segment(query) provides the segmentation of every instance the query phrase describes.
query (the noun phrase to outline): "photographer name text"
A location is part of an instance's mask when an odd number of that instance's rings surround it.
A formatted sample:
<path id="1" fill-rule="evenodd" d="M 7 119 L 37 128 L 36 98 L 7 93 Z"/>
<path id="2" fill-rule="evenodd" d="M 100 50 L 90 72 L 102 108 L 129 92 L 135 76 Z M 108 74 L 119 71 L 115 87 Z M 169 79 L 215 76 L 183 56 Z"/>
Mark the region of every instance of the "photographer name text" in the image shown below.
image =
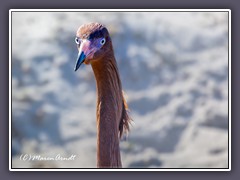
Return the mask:
<path id="1" fill-rule="evenodd" d="M 71 155 L 67 157 L 61 156 L 62 155 L 58 154 L 57 155 L 52 157 L 48 156 L 37 155 L 27 154 L 21 154 L 20 156 L 20 160 L 25 161 L 71 161 L 75 160 L 76 156 L 77 155 Z"/>

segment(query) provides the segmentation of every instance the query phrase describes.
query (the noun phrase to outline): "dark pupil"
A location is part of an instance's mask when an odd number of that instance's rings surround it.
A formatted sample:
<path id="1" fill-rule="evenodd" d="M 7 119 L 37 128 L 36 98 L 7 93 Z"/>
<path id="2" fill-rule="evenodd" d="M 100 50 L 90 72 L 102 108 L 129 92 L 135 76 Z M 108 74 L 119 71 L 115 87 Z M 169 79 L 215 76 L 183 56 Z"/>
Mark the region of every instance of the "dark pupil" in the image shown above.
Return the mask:
<path id="1" fill-rule="evenodd" d="M 103 43 L 104 43 L 104 39 L 100 42 Z"/>

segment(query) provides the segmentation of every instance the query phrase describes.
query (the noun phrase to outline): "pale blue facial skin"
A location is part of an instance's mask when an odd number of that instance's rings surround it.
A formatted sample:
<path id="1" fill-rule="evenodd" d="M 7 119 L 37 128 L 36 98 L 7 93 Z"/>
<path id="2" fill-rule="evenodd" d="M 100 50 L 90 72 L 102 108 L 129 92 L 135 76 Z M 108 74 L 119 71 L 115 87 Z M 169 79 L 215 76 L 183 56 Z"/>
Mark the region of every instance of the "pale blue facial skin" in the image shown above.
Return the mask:
<path id="1" fill-rule="evenodd" d="M 75 41 L 78 46 L 79 53 L 78 54 L 77 60 L 76 62 L 75 71 L 77 71 L 83 62 L 87 59 L 92 59 L 95 52 L 96 52 L 100 49 L 101 49 L 104 44 L 105 44 L 106 40 L 105 38 L 98 38 L 89 40 L 87 39 L 81 40 L 80 38 L 76 38 Z"/>

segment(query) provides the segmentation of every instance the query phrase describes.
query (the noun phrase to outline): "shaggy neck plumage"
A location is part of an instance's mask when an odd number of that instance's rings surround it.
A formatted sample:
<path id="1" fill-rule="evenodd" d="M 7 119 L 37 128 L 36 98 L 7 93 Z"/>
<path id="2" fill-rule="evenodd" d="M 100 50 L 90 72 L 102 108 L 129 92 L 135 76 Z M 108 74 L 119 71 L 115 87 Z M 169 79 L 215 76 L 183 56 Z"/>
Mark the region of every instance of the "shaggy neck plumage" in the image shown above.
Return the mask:
<path id="1" fill-rule="evenodd" d="M 110 51 L 106 56 L 101 59 L 95 61 L 91 63 L 95 75 L 97 87 L 97 148 L 97 167 L 121 167 L 121 161 L 119 145 L 119 125 L 122 114 L 123 103 L 122 90 L 121 83 L 119 75 L 115 58 L 113 52 Z"/>

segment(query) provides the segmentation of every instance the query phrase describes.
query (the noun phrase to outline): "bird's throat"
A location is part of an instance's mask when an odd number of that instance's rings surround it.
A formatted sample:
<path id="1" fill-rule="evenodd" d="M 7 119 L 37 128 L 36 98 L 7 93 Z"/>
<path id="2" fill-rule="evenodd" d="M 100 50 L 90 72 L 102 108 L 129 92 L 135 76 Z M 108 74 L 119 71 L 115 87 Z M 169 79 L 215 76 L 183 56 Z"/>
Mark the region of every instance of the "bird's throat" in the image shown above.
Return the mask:
<path id="1" fill-rule="evenodd" d="M 121 161 L 119 145 L 119 125 L 122 112 L 122 103 L 123 101 L 122 96 L 122 92 L 121 83 L 117 67 L 116 61 L 114 57 L 110 57 L 109 59 L 103 59 L 92 63 L 92 66 L 96 80 L 97 90 L 97 167 L 121 167 Z"/>

